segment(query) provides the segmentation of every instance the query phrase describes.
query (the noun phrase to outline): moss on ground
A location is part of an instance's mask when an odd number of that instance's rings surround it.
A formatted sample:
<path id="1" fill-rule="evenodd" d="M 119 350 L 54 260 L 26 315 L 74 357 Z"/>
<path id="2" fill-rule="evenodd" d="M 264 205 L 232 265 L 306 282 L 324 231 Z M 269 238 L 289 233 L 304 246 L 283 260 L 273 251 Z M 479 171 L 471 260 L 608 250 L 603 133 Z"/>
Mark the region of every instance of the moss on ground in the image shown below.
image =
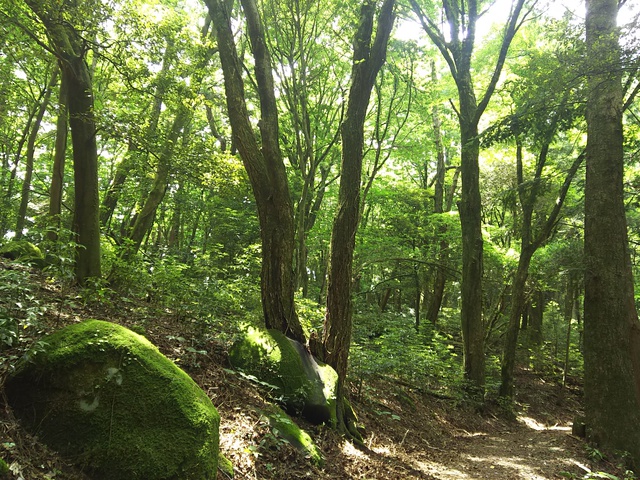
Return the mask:
<path id="1" fill-rule="evenodd" d="M 215 479 L 217 471 L 219 415 L 210 400 L 188 375 L 163 355 L 145 338 L 121 326 L 107 322 L 91 320 L 64 328 L 45 339 L 48 345 L 44 353 L 37 355 L 34 364 L 23 364 L 9 381 L 7 389 L 11 405 L 24 422 L 48 444 L 74 462 L 92 473 L 92 478 L 110 480 L 129 479 L 204 480 Z"/>
<path id="2" fill-rule="evenodd" d="M 3 478 L 9 474 L 10 470 L 8 465 L 5 460 L 1 459 L 0 460 L 0 478 Z"/>
<path id="3" fill-rule="evenodd" d="M 228 478 L 234 478 L 234 471 L 232 462 L 220 453 L 219 452 L 218 459 L 218 469 Z M 217 478 L 220 478 L 219 474 Z"/>
<path id="4" fill-rule="evenodd" d="M 324 459 L 321 452 L 315 444 L 310 435 L 303 430 L 281 409 L 276 406 L 272 405 L 261 413 L 266 417 L 273 432 L 283 438 L 309 459 L 315 466 L 322 467 L 324 463 Z"/>

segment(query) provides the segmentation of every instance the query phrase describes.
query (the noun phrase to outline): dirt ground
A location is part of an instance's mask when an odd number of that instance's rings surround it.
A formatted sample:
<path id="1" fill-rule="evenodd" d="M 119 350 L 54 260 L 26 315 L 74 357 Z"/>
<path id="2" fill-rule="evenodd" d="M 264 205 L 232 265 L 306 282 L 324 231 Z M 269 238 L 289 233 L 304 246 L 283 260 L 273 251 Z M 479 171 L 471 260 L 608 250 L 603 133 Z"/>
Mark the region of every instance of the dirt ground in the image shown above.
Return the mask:
<path id="1" fill-rule="evenodd" d="M 481 413 L 459 401 L 403 384 L 392 378 L 379 378 L 361 388 L 361 394 L 352 396 L 352 403 L 366 432 L 365 447 L 357 447 L 328 428 L 297 421 L 313 438 L 324 455 L 325 463 L 321 469 L 317 467 L 269 428 L 268 422 L 260 414 L 267 402 L 268 393 L 228 368 L 226 346 L 215 335 L 192 332 L 189 323 L 158 311 L 152 312 L 144 305 L 107 304 L 91 308 L 79 306 L 80 302 L 69 302 L 61 315 L 59 291 L 54 286 L 43 282 L 39 293 L 42 303 L 52 305 L 46 319 L 49 330 L 87 318 L 110 320 L 129 326 L 145 324 L 148 337 L 168 356 L 189 373 L 208 394 L 221 415 L 220 450 L 233 463 L 235 479 L 396 479 L 485 480 L 589 478 L 589 472 L 607 472 L 623 478 L 623 470 L 614 463 L 590 455 L 583 440 L 571 435 L 571 421 L 581 410 L 581 386 L 576 383 L 567 388 L 522 369 L 517 376 L 517 400 L 514 413 L 510 418 L 497 404 L 489 402 Z M 4 398 L 2 384 L 7 372 L 6 368 L 0 371 L 0 455 L 10 466 L 11 472 L 3 478 L 28 480 L 53 479 L 84 480 L 88 478 L 20 428 Z M 226 479 L 227 475 L 220 471 L 217 478 Z M 8 357 L 11 351 L 1 352 Z"/>

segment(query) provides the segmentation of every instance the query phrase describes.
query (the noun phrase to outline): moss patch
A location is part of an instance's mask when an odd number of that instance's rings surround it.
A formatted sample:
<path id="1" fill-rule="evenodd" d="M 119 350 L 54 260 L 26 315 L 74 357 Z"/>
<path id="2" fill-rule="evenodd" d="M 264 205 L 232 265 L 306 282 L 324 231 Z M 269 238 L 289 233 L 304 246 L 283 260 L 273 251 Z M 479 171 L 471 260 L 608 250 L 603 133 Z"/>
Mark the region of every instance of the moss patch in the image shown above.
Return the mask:
<path id="1" fill-rule="evenodd" d="M 301 344 L 288 338 L 277 330 L 262 330 L 249 327 L 246 332 L 232 347 L 229 352 L 231 364 L 237 369 L 257 378 L 261 383 L 274 387 L 276 399 L 286 407 L 289 412 L 302 415 L 314 424 L 327 423 L 334 426 L 336 422 L 335 412 L 336 392 L 338 378 L 336 372 L 329 366 L 314 359 Z"/>
<path id="2" fill-rule="evenodd" d="M 218 459 L 218 469 L 228 478 L 234 478 L 234 471 L 232 462 L 220 453 L 219 452 Z"/>
<path id="3" fill-rule="evenodd" d="M 324 463 L 324 459 L 320 451 L 310 436 L 303 430 L 281 409 L 272 405 L 261 413 L 267 418 L 273 433 L 283 438 L 309 459 L 316 466 L 322 467 Z"/>
<path id="4" fill-rule="evenodd" d="M 9 381 L 7 388 L 10 403 L 23 422 L 49 445 L 91 473 L 92 478 L 108 480 L 132 479 L 201 480 L 215 479 L 217 471 L 219 415 L 210 400 L 188 375 L 165 357 L 145 338 L 121 326 L 107 322 L 91 320 L 67 327 L 46 338 L 47 350 L 37 356 L 33 364 L 23 364 Z"/>
<path id="5" fill-rule="evenodd" d="M 40 249 L 29 241 L 22 239 L 18 240 L 12 241 L 0 247 L 0 256 L 14 260 L 20 260 L 36 264 L 39 266 L 44 266 L 44 256 Z"/>

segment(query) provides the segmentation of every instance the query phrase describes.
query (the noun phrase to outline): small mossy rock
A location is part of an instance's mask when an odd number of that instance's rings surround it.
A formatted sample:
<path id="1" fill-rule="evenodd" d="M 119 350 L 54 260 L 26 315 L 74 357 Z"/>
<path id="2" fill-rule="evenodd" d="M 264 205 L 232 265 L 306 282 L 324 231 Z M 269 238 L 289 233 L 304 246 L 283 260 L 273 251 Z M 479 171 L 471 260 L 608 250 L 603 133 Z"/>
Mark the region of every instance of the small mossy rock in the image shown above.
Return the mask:
<path id="1" fill-rule="evenodd" d="M 277 435 L 284 439 L 311 461 L 315 466 L 322 467 L 324 464 L 324 459 L 321 452 L 308 433 L 303 430 L 287 415 L 285 411 L 274 405 L 271 405 L 261 413 L 268 419 L 270 427 L 275 435 Z"/>
<path id="2" fill-rule="evenodd" d="M 0 256 L 6 258 L 13 260 L 19 260 L 36 264 L 39 266 L 44 266 L 45 262 L 44 256 L 41 250 L 32 243 L 23 239 L 22 239 L 9 242 L 1 247 L 0 248 Z"/>
<path id="3" fill-rule="evenodd" d="M 244 334 L 231 347 L 229 357 L 232 366 L 248 375 L 254 376 L 261 382 L 277 388 L 276 395 L 288 411 L 297 414 L 301 414 L 309 421 L 316 424 L 326 423 L 332 426 L 336 426 L 336 394 L 338 378 L 337 373 L 330 366 L 318 361 L 298 342 L 288 338 L 282 333 L 276 330 L 262 330 L 249 327 Z"/>
<path id="4" fill-rule="evenodd" d="M 221 478 L 234 478 L 234 471 L 232 462 L 220 453 L 219 452 L 218 459 L 218 470 L 224 474 L 224 477 Z M 217 476 L 220 478 L 220 475 Z"/>
<path id="5" fill-rule="evenodd" d="M 7 478 L 10 471 L 9 465 L 7 463 L 4 459 L 0 459 L 0 478 Z"/>
<path id="6" fill-rule="evenodd" d="M 163 355 L 145 338 L 119 325 L 102 321 L 90 320 L 66 327 L 44 339 L 47 345 L 44 352 L 37 355 L 33 363 L 21 365 L 6 385 L 9 403 L 24 424 L 47 444 L 87 471 L 95 480 L 214 480 L 217 474 L 219 435 L 219 415 L 208 397 L 188 375 Z"/>

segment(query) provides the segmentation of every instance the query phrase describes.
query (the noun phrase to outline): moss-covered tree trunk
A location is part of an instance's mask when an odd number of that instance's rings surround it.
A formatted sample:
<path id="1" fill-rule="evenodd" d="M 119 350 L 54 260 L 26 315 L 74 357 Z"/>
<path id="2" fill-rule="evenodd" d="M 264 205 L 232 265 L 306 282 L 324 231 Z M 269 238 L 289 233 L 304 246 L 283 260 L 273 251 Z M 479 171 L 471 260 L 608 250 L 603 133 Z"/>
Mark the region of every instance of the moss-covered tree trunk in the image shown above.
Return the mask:
<path id="1" fill-rule="evenodd" d="M 634 300 L 633 278 L 629 254 L 623 190 L 623 144 L 621 66 L 616 22 L 618 5 L 618 0 L 587 0 L 586 27 L 589 93 L 587 107 L 588 140 L 587 145 L 587 166 L 585 192 L 585 289 L 584 312 L 585 412 L 588 438 L 605 449 L 629 452 L 635 467 L 640 467 L 640 350 L 640 326 Z"/>

